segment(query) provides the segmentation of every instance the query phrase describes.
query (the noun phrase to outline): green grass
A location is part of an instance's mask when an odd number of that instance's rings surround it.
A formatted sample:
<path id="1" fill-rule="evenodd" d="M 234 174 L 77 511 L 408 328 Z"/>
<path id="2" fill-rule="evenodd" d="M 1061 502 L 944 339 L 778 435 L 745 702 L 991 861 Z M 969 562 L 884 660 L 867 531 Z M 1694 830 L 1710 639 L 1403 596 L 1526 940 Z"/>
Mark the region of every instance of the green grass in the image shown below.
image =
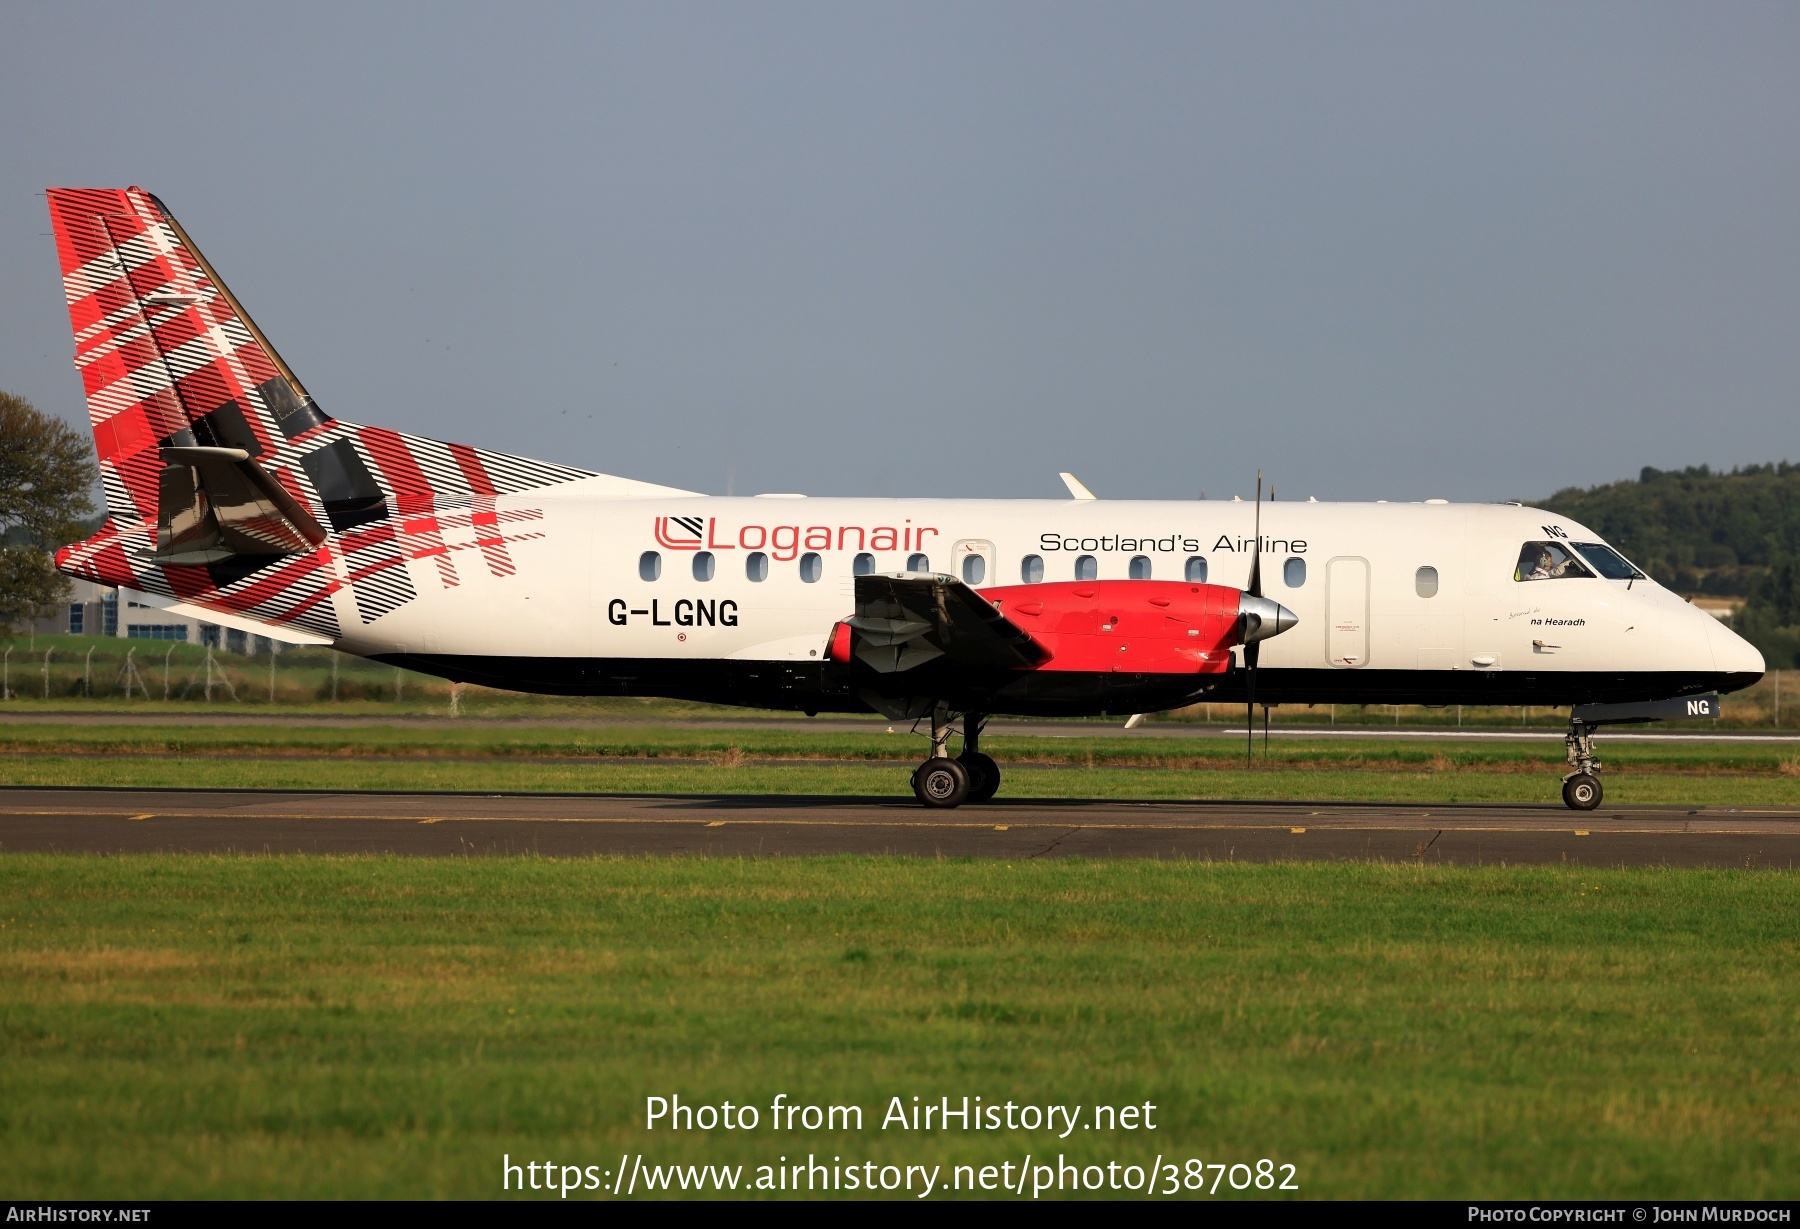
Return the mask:
<path id="1" fill-rule="evenodd" d="M 909 773 L 924 751 L 923 739 L 897 734 L 755 728 L 624 726 L 597 729 L 445 723 L 423 727 L 241 726 L 10 724 L 0 727 L 0 784 L 20 785 L 509 791 L 907 795 Z M 985 746 L 1008 767 L 1005 797 L 1230 798 L 1443 802 L 1554 802 L 1563 764 L 1560 742 L 1280 739 L 1246 769 L 1241 741 L 1226 738 L 1148 739 L 1097 733 L 1085 737 L 995 736 Z M 1800 802 L 1800 767 L 1791 748 L 1778 744 L 1610 743 L 1600 740 L 1610 801 L 1623 804 L 1794 805 Z"/>
<path id="2" fill-rule="evenodd" d="M 1150 1155 L 1294 1162 L 1304 1195 L 1470 1198 L 1794 1198 L 1800 1195 L 1800 934 L 1788 872 L 1428 868 L 1360 864 L 970 863 L 860 859 L 728 860 L 19 857 L 0 859 L 0 1183 L 10 1197 L 497 1196 L 501 1153 L 612 1167 L 620 1154 L 754 1164 L 813 1152 L 894 1163 L 995 1163 L 1032 1154 L 1145 1164 Z M 1002 1101 L 1158 1105 L 1158 1131 L 1133 1135 L 920 1134 L 877 1129 L 888 1097 L 967 1095 Z M 676 1092 L 689 1101 L 860 1103 L 869 1117 L 862 1133 L 646 1133 L 642 1099 Z"/>
<path id="3" fill-rule="evenodd" d="M 915 761 L 926 744 L 904 725 L 875 724 L 866 732 L 763 727 L 752 717 L 726 727 L 647 724 L 585 727 L 441 722 L 424 725 L 366 725 L 347 728 L 295 719 L 285 723 L 228 726 L 184 724 L 174 715 L 157 725 L 85 725 L 50 720 L 0 724 L 0 754 L 109 754 L 439 758 L 717 758 L 733 753 L 750 759 L 880 761 Z M 1287 770 L 1363 768 L 1540 772 L 1564 762 L 1561 738 L 1549 733 L 1531 741 L 1484 740 L 1280 738 L 1254 748 L 1255 760 Z M 992 735 L 984 747 L 1006 762 L 1085 766 L 1165 768 L 1194 771 L 1242 767 L 1246 753 L 1243 737 L 1148 738 L 1120 736 L 1115 728 L 1061 728 L 1058 735 Z M 1783 743 L 1616 742 L 1601 734 L 1597 744 L 1607 761 L 1641 771 L 1791 775 L 1800 783 L 1800 747 Z"/>
<path id="4" fill-rule="evenodd" d="M 708 764 L 469 761 L 199 757 L 106 758 L 47 756 L 0 761 L 0 778 L 7 785 L 191 788 L 504 792 L 909 796 L 913 761 L 891 764 L 798 762 L 781 766 Z M 1006 773 L 1001 798 L 1212 799 L 1290 801 L 1558 804 L 1558 773 L 1552 764 L 1541 773 L 1246 769 L 1190 771 L 1117 768 L 1013 769 Z M 1800 782 L 1782 776 L 1630 774 L 1610 773 L 1605 777 L 1608 805 L 1791 806 L 1800 801 Z"/>

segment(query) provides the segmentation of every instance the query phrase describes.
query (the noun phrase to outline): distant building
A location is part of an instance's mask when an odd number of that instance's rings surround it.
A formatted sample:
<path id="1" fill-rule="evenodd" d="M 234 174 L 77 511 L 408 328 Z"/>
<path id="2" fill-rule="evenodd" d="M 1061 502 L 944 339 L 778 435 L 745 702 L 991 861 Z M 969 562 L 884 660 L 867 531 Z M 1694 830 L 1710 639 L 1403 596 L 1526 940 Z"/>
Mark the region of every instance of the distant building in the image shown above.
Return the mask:
<path id="1" fill-rule="evenodd" d="M 71 580 L 69 600 L 53 614 L 33 622 L 25 629 L 33 634 L 120 635 L 117 591 L 83 580 Z"/>
<path id="2" fill-rule="evenodd" d="M 268 651 L 268 638 L 227 628 L 139 601 L 132 591 L 105 587 L 77 578 L 70 582 L 72 590 L 69 600 L 51 617 L 35 621 L 26 629 L 33 634 L 65 634 L 179 642 L 209 646 L 240 654 L 259 654 Z"/>

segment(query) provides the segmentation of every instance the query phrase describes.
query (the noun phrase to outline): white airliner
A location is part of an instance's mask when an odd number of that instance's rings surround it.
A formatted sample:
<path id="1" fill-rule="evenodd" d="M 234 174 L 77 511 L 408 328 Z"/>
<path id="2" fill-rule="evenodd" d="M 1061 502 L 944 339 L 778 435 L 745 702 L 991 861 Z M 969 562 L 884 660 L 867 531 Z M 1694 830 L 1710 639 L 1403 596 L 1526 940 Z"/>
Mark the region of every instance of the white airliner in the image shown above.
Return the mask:
<path id="1" fill-rule="evenodd" d="M 51 189 L 49 202 L 109 512 L 100 533 L 57 554 L 64 573 L 128 589 L 227 626 L 337 649 L 459 681 L 548 694 L 658 696 L 798 711 L 871 712 L 930 722 L 934 750 L 912 779 L 926 806 L 987 800 L 1000 785 L 999 768 L 978 747 L 990 715 L 1139 714 L 1207 700 L 1253 704 L 1376 703 L 1573 705 L 1564 802 L 1587 810 L 1601 801 L 1590 735 L 1603 722 L 1714 712 L 1715 693 L 1750 686 L 1765 669 L 1759 652 L 1715 619 L 1653 582 L 1589 529 L 1557 514 L 1518 505 L 1274 503 L 1198 502 L 1098 500 L 1068 474 L 1069 499 L 924 500 L 711 496 L 332 419 L 315 403 L 166 209 L 148 192 L 135 189 Z"/>

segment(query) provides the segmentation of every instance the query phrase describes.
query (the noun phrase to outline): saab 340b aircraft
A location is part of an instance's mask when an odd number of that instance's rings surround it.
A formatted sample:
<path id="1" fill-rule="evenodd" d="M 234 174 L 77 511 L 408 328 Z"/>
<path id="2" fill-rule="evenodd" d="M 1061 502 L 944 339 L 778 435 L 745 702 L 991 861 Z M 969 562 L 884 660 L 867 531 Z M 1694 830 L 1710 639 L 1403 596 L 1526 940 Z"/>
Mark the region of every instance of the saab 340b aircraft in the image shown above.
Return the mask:
<path id="1" fill-rule="evenodd" d="M 1602 799 L 1590 735 L 1601 723 L 1716 713 L 1716 694 L 1751 685 L 1765 669 L 1758 651 L 1712 617 L 1655 583 L 1587 528 L 1558 514 L 1516 505 L 1263 503 L 1189 502 L 1100 500 L 1065 474 L 1072 498 L 1053 500 L 826 499 L 787 495 L 718 497 L 339 420 L 318 406 L 164 206 L 147 191 L 54 189 L 47 194 L 108 509 L 102 530 L 57 554 L 60 570 L 232 628 L 337 649 L 457 681 L 549 694 L 653 696 L 801 711 L 871 712 L 931 723 L 932 754 L 912 777 L 920 802 L 938 808 L 993 797 L 1001 772 L 979 743 L 990 715 L 1140 714 L 1201 702 L 1572 705 L 1564 801 L 1588 810 Z"/>

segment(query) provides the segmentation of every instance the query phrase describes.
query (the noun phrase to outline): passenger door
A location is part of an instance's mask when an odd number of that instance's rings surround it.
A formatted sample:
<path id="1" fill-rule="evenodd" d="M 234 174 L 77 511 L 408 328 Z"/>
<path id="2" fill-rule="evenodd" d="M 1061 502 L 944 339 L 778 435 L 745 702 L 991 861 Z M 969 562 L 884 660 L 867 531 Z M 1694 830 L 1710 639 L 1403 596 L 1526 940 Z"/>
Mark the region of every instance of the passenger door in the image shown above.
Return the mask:
<path id="1" fill-rule="evenodd" d="M 950 572 L 972 588 L 1000 583 L 997 567 L 996 549 L 992 541 L 965 539 L 952 542 Z"/>

